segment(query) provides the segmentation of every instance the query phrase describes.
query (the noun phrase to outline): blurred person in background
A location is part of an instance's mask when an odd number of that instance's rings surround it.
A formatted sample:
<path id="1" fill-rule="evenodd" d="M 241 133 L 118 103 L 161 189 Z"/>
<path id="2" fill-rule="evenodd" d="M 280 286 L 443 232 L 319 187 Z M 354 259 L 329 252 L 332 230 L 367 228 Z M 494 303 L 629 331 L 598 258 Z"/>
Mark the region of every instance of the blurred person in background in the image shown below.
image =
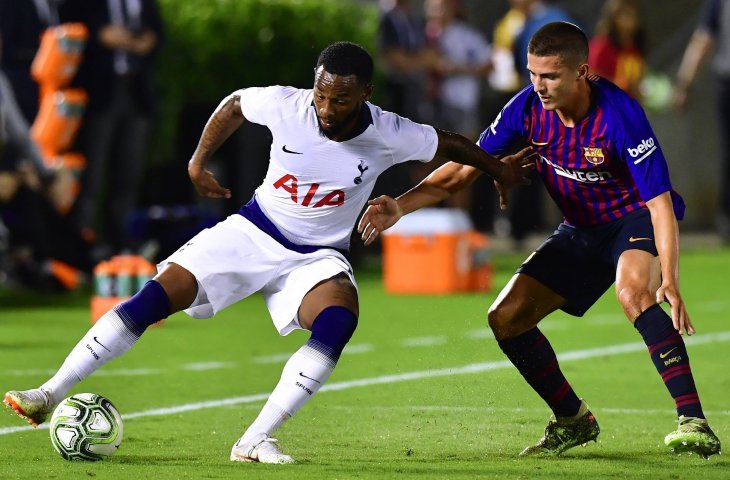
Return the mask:
<path id="1" fill-rule="evenodd" d="M 435 125 L 440 128 L 458 133 L 476 141 L 482 122 L 479 107 L 486 78 L 492 68 L 491 49 L 488 43 L 479 31 L 468 23 L 462 0 L 426 0 L 424 6 L 427 19 L 426 35 L 429 43 L 435 50 L 438 60 L 432 68 L 433 96 L 436 107 Z"/>
<path id="2" fill-rule="evenodd" d="M 78 140 L 80 148 L 87 161 L 80 193 L 73 211 L 77 223 L 89 239 L 108 245 L 115 251 L 135 249 L 124 227 L 128 216 L 135 208 L 146 155 L 155 101 L 152 80 L 155 56 L 162 40 L 163 28 L 156 0 L 66 0 L 64 7 L 64 20 L 85 23 L 89 30 L 89 40 L 74 85 L 86 90 L 89 100 Z"/>
<path id="3" fill-rule="evenodd" d="M 475 141 L 479 133 L 482 122 L 481 113 L 479 108 L 486 82 L 486 77 L 491 70 L 491 47 L 479 31 L 468 23 L 462 0 L 425 0 L 424 9 L 426 17 L 426 40 L 436 60 L 431 67 L 427 92 L 434 111 L 433 124 L 442 129 L 458 133 Z M 472 189 L 464 189 L 447 200 L 445 206 L 470 210 L 472 203 Z M 412 165 L 412 180 L 419 181 L 443 162 L 433 162 L 433 164 Z"/>
<path id="4" fill-rule="evenodd" d="M 0 71 L 0 223 L 4 224 L 8 236 L 7 249 L 0 265 L 7 269 L 6 275 L 14 282 L 22 286 L 46 290 L 64 289 L 71 290 L 79 286 L 92 269 L 91 249 L 69 218 L 59 213 L 61 205 L 66 205 L 72 195 L 72 173 L 67 169 L 52 170 L 47 168 L 38 147 L 31 137 L 28 124 L 22 114 L 14 96 L 12 88 L 4 73 Z"/>
<path id="5" fill-rule="evenodd" d="M 641 83 L 644 77 L 646 67 L 645 58 L 645 29 L 637 0 L 607 0 L 604 4 L 596 27 L 595 34 L 591 39 L 589 45 L 589 56 L 588 63 L 592 72 L 611 81 L 641 102 Z"/>
<path id="6" fill-rule="evenodd" d="M 382 107 L 386 110 L 418 122 L 432 123 L 433 113 L 426 97 L 426 77 L 427 67 L 435 61 L 434 56 L 426 47 L 425 28 L 425 20 L 413 0 L 380 0 L 380 15 L 377 40 L 377 58 L 383 72 L 382 97 Z M 394 195 L 402 192 L 405 185 L 410 183 L 412 165 L 399 164 L 392 167 L 390 175 L 380 177 L 374 190 Z M 353 254 L 358 255 L 359 251 L 354 249 Z"/>
<path id="7" fill-rule="evenodd" d="M 720 199 L 719 212 L 716 221 L 718 231 L 724 243 L 730 244 L 730 0 L 706 0 L 701 15 L 700 20 L 684 52 L 677 74 L 673 96 L 673 100 L 678 110 L 683 111 L 686 107 L 692 85 L 705 58 L 714 50 L 712 69 L 716 79 L 716 100 L 722 157 L 719 181 Z"/>
<path id="8" fill-rule="evenodd" d="M 424 18 L 416 12 L 412 0 L 381 0 L 381 14 L 378 33 L 378 55 L 384 73 L 383 108 L 419 122 L 429 121 L 430 117 L 425 99 L 425 70 L 431 61 L 426 50 Z"/>

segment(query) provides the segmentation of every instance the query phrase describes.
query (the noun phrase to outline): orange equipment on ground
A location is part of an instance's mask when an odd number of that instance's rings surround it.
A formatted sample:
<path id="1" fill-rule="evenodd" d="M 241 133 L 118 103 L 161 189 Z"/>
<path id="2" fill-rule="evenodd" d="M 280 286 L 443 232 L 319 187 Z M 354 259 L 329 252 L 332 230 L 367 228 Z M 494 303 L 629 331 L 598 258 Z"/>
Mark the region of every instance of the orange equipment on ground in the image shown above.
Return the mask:
<path id="1" fill-rule="evenodd" d="M 411 294 L 443 294 L 472 291 L 485 291 L 491 288 L 492 269 L 489 261 L 487 236 L 473 230 L 469 219 L 464 211 L 456 209 L 423 209 L 405 216 L 393 227 L 383 233 L 383 275 L 385 288 L 388 293 Z"/>
<path id="2" fill-rule="evenodd" d="M 77 71 L 83 57 L 83 53 L 88 37 L 88 30 L 83 23 L 67 23 L 46 29 L 41 38 L 41 42 L 31 67 L 31 75 L 40 85 L 40 108 L 31 128 L 31 137 L 38 143 L 47 166 L 52 169 L 68 168 L 73 174 L 73 182 L 61 203 L 55 205 L 61 214 L 67 214 L 78 194 L 81 174 L 85 166 L 86 160 L 81 154 L 68 152 L 79 129 L 88 100 L 85 90 L 67 88 Z"/>
<path id="3" fill-rule="evenodd" d="M 149 280 L 153 278 L 156 273 L 156 266 L 140 255 L 119 255 L 113 257 L 109 260 L 100 262 L 94 269 L 94 293 L 91 299 L 91 322 L 94 323 L 106 312 L 121 302 L 127 300 L 135 293 Z M 165 320 L 161 320 L 153 325 L 162 325 Z"/>

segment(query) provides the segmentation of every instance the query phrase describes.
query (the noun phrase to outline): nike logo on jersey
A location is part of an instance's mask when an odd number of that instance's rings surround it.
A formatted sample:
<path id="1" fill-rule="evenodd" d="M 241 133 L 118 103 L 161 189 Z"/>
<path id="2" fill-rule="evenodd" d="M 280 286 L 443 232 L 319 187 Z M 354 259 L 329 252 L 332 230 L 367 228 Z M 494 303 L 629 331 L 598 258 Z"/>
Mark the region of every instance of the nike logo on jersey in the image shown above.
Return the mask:
<path id="1" fill-rule="evenodd" d="M 677 348 L 679 347 L 675 347 L 664 353 L 660 353 L 659 356 L 662 359 L 666 358 L 669 354 Z"/>
<path id="2" fill-rule="evenodd" d="M 299 155 L 303 153 L 301 152 L 292 151 L 287 149 L 286 145 L 283 145 L 282 150 L 286 153 L 293 154 L 297 154 Z"/>
<path id="3" fill-rule="evenodd" d="M 94 335 L 93 340 L 103 348 L 106 350 L 111 353 L 111 351 L 105 346 L 100 342 L 98 340 L 96 336 L 95 337 Z"/>
<path id="4" fill-rule="evenodd" d="M 632 236 L 629 238 L 629 242 L 632 243 L 639 241 L 643 241 L 647 240 L 650 241 L 653 239 L 646 237 L 636 237 Z"/>
<path id="5" fill-rule="evenodd" d="M 531 140 L 532 145 L 537 146 L 545 146 L 549 144 L 549 142 L 536 142 L 535 140 Z"/>
<path id="6" fill-rule="evenodd" d="M 321 382 L 315 379 L 304 374 L 302 373 L 304 372 L 300 372 L 299 375 L 304 378 L 306 378 L 313 381 L 317 383 L 321 383 Z"/>

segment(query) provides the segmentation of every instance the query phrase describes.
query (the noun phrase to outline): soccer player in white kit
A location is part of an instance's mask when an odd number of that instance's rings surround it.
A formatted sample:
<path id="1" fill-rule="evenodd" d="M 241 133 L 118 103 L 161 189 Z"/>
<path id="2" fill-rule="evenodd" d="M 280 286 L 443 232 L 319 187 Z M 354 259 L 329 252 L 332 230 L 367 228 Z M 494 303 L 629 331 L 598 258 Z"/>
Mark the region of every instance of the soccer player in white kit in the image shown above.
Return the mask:
<path id="1" fill-rule="evenodd" d="M 384 111 L 368 102 L 372 89 L 373 60 L 360 45 L 340 41 L 325 48 L 316 63 L 314 89 L 306 90 L 279 86 L 240 89 L 224 99 L 208 121 L 187 170 L 199 194 L 213 198 L 228 198 L 230 194 L 204 166 L 226 139 L 247 120 L 267 126 L 273 136 L 268 173 L 251 200 L 235 214 L 197 235 L 157 266 L 159 273 L 131 298 L 108 311 L 74 347 L 56 374 L 37 389 L 7 392 L 3 401 L 35 427 L 42 422 L 73 386 L 107 362 L 129 350 L 149 325 L 181 310 L 196 318 L 205 318 L 256 292 L 263 294 L 273 322 L 282 336 L 296 329 L 311 330 L 311 338 L 286 362 L 279 382 L 256 419 L 233 446 L 230 457 L 234 462 L 293 463 L 292 457 L 283 453 L 271 435 L 315 394 L 327 380 L 357 325 L 359 310 L 356 280 L 346 255 L 351 231 L 380 173 L 397 163 L 413 160 L 428 162 L 437 155 L 479 168 L 494 178 L 502 196 L 512 186 L 526 182 L 525 174 L 531 163 L 527 150 L 499 161 L 460 135 L 440 131 Z"/>

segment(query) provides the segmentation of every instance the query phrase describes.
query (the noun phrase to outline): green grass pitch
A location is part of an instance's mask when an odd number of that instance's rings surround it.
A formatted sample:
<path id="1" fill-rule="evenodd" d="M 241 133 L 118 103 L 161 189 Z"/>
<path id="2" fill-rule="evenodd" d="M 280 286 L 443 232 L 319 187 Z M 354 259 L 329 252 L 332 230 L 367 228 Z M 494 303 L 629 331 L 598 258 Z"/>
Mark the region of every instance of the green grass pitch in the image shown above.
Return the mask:
<path id="1" fill-rule="evenodd" d="M 0 479 L 148 478 L 153 479 L 366 479 L 407 478 L 592 479 L 597 478 L 730 479 L 730 462 L 725 454 L 705 461 L 696 456 L 671 456 L 663 446 L 663 436 L 676 426 L 674 407 L 636 332 L 622 316 L 611 291 L 582 319 L 556 313 L 540 325 L 562 359 L 562 369 L 578 393 L 587 400 L 603 429 L 598 443 L 568 451 L 558 459 L 519 459 L 516 454 L 541 436 L 550 412 L 503 357 L 485 325 L 486 308 L 522 258 L 508 255 L 495 259 L 494 292 L 443 296 L 390 296 L 384 292 L 377 269 L 362 269 L 358 277 L 361 291 L 361 323 L 329 382 L 323 390 L 275 435 L 298 463 L 287 467 L 229 462 L 230 449 L 277 382 L 283 363 L 308 337 L 301 331 L 282 338 L 276 333 L 259 296 L 245 300 L 209 320 L 194 320 L 178 313 L 162 327 L 150 329 L 132 351 L 101 369 L 71 392 L 97 392 L 111 399 L 125 418 L 124 440 L 116 456 L 97 463 L 65 462 L 53 451 L 46 429 L 31 430 L 8 410 L 0 416 Z M 687 342 L 702 403 L 714 429 L 726 446 L 730 440 L 730 337 L 728 281 L 730 249 L 707 249 L 682 252 L 682 293 L 699 334 Z M 88 296 L 36 297 L 0 292 L 0 391 L 36 387 L 50 375 L 89 326 Z"/>

